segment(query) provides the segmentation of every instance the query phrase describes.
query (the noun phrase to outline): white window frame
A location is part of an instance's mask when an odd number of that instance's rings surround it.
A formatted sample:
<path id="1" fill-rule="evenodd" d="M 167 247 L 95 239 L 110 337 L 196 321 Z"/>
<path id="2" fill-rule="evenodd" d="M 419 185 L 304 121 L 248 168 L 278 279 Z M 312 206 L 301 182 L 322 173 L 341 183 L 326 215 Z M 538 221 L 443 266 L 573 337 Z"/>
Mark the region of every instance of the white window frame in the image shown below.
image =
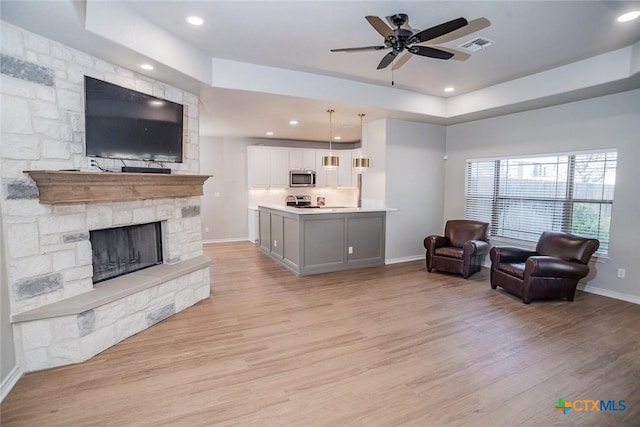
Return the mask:
<path id="1" fill-rule="evenodd" d="M 574 208 L 580 205 L 598 205 L 597 238 L 602 241 L 596 257 L 606 260 L 610 243 L 610 224 L 601 218 L 607 218 L 610 222 L 615 186 L 615 172 L 617 165 L 617 149 L 611 148 L 598 150 L 562 153 L 538 154 L 475 159 L 466 159 L 465 164 L 465 218 L 483 221 L 490 223 L 490 240 L 527 248 L 535 248 L 539 235 L 544 231 L 564 231 L 575 234 L 589 236 L 587 233 L 572 231 L 578 226 L 574 223 Z M 522 163 L 531 167 L 531 181 L 546 177 L 535 175 L 534 170 L 545 167 L 533 159 L 557 158 L 557 164 L 566 168 L 566 173 L 557 172 L 554 178 L 555 193 L 547 196 L 524 196 L 524 192 L 528 190 L 535 194 L 539 190 L 546 185 L 542 182 L 538 188 L 534 183 L 527 181 L 523 184 L 523 197 L 508 195 L 508 188 L 516 188 L 521 177 L 509 177 L 509 170 L 504 166 L 515 163 L 519 168 Z M 613 173 L 613 183 L 602 181 L 602 198 L 587 197 L 580 198 L 574 194 L 578 185 L 583 185 L 586 189 L 588 185 L 575 179 L 576 159 L 593 154 L 604 155 L 603 172 Z M 504 217 L 513 218 L 512 212 L 519 210 L 526 211 L 526 204 L 530 207 L 551 214 L 547 220 L 555 215 L 552 226 L 537 228 L 536 221 L 522 217 L 517 220 L 525 224 L 520 231 L 516 229 L 504 231 Z M 610 212 L 603 216 L 603 209 Z M 545 205 L 552 207 L 545 211 Z M 600 236 L 607 236 L 606 240 Z"/>

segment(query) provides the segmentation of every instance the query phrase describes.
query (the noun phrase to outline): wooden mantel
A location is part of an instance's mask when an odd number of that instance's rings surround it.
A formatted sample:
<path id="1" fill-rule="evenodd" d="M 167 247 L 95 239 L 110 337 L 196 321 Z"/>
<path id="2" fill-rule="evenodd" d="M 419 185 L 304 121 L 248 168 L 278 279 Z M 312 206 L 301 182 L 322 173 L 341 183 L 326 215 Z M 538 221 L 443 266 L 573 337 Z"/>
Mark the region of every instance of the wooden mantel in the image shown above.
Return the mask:
<path id="1" fill-rule="evenodd" d="M 40 203 L 47 204 L 62 204 L 108 202 L 163 198 L 175 198 L 197 196 L 203 195 L 203 184 L 211 175 L 163 174 L 103 172 L 65 171 L 42 170 L 24 171 L 31 176 L 38 186 Z"/>

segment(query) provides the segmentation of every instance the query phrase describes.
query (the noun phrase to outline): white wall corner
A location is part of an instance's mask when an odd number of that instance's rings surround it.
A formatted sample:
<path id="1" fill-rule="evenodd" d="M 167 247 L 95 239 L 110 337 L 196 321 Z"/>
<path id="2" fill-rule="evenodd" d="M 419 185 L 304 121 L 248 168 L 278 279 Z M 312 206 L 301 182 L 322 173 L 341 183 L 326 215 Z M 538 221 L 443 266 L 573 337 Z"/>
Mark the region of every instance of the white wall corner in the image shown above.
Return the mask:
<path id="1" fill-rule="evenodd" d="M 9 373 L 6 377 L 2 379 L 0 386 L 0 402 L 2 402 L 13 388 L 21 377 L 25 374 L 19 366 L 15 366 Z"/>

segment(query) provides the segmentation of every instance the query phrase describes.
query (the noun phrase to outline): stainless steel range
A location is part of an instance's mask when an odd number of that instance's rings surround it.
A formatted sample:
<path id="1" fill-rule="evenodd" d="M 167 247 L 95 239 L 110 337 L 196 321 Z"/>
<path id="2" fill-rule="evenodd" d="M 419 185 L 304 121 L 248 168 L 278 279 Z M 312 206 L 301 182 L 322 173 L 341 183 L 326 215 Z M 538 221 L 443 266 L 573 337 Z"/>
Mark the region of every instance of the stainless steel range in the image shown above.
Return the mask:
<path id="1" fill-rule="evenodd" d="M 287 196 L 286 203 L 287 206 L 292 207 L 310 209 L 334 209 L 343 208 L 346 206 L 334 206 L 316 205 L 312 205 L 311 196 L 305 195 L 291 195 Z M 320 198 L 324 200 L 324 197 L 320 197 Z"/>
<path id="2" fill-rule="evenodd" d="M 305 195 L 288 195 L 286 201 L 287 206 L 296 207 L 300 208 L 303 207 L 311 207 L 311 196 Z"/>

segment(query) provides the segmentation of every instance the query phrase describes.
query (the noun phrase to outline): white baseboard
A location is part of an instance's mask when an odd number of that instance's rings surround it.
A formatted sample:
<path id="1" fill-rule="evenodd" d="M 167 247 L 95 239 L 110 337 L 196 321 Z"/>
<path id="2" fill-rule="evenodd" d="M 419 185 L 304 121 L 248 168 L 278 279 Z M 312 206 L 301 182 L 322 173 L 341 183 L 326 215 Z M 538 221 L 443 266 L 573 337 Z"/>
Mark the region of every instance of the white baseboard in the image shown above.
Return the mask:
<path id="1" fill-rule="evenodd" d="M 204 244 L 225 243 L 235 242 L 248 241 L 252 243 L 254 243 L 249 240 L 248 237 L 237 237 L 239 238 L 235 238 L 215 239 L 203 240 L 202 243 Z"/>
<path id="2" fill-rule="evenodd" d="M 579 284 L 577 288 L 582 291 L 599 295 L 612 298 L 629 302 L 637 304 L 640 304 L 640 297 L 622 293 L 589 285 Z"/>
<path id="3" fill-rule="evenodd" d="M 7 377 L 3 379 L 0 385 L 0 402 L 2 402 L 22 376 L 24 374 L 21 368 L 16 365 L 12 370 L 7 376 Z"/>
<path id="4" fill-rule="evenodd" d="M 411 261 L 424 260 L 424 255 L 416 255 L 412 256 L 399 258 L 386 259 L 385 262 L 386 265 L 400 263 L 409 262 Z"/>

